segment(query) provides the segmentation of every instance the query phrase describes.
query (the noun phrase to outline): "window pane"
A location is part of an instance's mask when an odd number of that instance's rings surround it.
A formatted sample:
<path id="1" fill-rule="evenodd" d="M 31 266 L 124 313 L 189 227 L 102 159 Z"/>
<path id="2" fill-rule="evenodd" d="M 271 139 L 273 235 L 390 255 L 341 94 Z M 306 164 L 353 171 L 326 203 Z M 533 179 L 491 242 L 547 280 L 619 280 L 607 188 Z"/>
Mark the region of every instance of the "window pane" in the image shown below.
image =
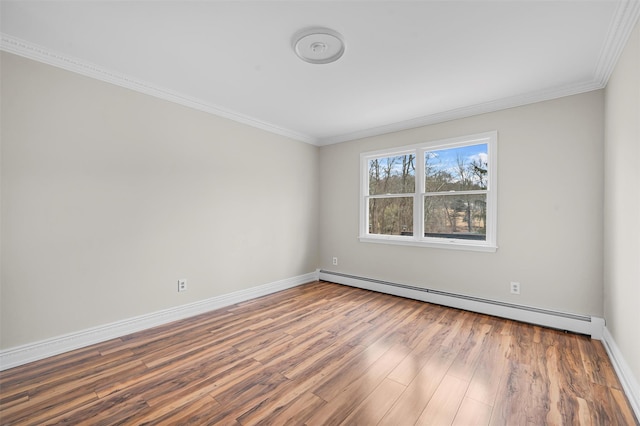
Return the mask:
<path id="1" fill-rule="evenodd" d="M 431 237 L 450 238 L 486 241 L 486 194 L 470 195 L 453 195 L 425 196 L 424 204 L 425 218 L 425 237 Z"/>
<path id="2" fill-rule="evenodd" d="M 369 160 L 369 195 L 412 193 L 415 191 L 415 154 L 408 154 L 402 156 L 386 157 Z"/>
<path id="3" fill-rule="evenodd" d="M 413 197 L 400 197 L 396 198 L 381 198 L 369 199 L 369 234 L 398 235 L 413 235 Z"/>
<path id="4" fill-rule="evenodd" d="M 479 144 L 460 147 L 429 151 L 425 153 L 425 192 L 438 192 L 459 191 L 478 190 L 487 189 L 488 175 L 488 144 Z"/>

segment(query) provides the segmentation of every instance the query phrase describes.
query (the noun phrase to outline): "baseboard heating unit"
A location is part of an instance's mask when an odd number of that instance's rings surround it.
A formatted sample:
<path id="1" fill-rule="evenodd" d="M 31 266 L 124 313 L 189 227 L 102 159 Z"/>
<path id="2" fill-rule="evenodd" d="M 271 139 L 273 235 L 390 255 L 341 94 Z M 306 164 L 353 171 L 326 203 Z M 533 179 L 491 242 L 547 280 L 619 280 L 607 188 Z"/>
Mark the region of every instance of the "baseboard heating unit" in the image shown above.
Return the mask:
<path id="1" fill-rule="evenodd" d="M 602 340 L 605 322 L 603 318 L 562 312 L 469 296 L 385 281 L 324 270 L 319 270 L 319 280 L 331 282 L 422 301 L 436 304 L 514 320 L 591 336 L 592 339 Z"/>

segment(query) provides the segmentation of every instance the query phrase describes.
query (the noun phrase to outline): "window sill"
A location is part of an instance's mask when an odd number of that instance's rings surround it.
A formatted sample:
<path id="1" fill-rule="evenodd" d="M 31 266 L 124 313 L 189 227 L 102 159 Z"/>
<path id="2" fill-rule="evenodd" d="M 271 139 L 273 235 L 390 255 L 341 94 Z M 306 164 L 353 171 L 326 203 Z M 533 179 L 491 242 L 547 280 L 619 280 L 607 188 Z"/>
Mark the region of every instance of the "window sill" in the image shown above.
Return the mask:
<path id="1" fill-rule="evenodd" d="M 400 245 L 433 248 L 457 250 L 484 252 L 496 252 L 498 247 L 497 246 L 484 243 L 473 243 L 468 241 L 456 240 L 430 241 L 419 241 L 409 237 L 395 236 L 386 236 L 372 237 L 368 236 L 362 237 L 359 237 L 359 242 L 382 244 Z"/>

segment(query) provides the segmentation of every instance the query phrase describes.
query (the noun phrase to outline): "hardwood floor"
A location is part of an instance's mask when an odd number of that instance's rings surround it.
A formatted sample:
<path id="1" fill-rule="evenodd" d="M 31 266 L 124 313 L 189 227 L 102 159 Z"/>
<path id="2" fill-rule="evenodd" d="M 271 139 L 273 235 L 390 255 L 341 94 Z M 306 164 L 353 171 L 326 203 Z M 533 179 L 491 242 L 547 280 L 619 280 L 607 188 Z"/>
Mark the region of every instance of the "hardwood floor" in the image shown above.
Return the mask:
<path id="1" fill-rule="evenodd" d="M 324 425 L 593 425 L 637 425 L 601 343 L 582 336 L 329 283 L 316 282 L 191 318 L 2 372 L 0 376 L 0 424 L 79 424 L 102 425 L 117 424 Z"/>

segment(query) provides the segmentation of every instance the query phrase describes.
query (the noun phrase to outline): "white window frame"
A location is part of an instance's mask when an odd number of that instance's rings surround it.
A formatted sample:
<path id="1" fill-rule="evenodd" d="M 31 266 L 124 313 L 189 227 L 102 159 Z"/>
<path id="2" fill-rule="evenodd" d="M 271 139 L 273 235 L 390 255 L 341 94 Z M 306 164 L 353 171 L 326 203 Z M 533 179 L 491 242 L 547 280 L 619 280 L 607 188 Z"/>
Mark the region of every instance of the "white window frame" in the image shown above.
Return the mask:
<path id="1" fill-rule="evenodd" d="M 497 131 L 476 134 L 418 144 L 362 153 L 360 155 L 360 195 L 359 242 L 366 242 L 463 250 L 493 252 L 497 251 Z M 488 151 L 488 182 L 486 191 L 487 199 L 486 236 L 485 241 L 462 239 L 424 236 L 424 213 L 425 181 L 424 158 L 425 152 L 474 145 L 487 143 Z M 376 196 L 369 196 L 369 160 L 377 158 L 399 156 L 409 154 L 415 154 L 416 161 L 415 168 L 415 193 L 397 194 L 399 196 L 413 197 L 413 236 L 369 234 L 369 215 L 368 200 Z"/>

